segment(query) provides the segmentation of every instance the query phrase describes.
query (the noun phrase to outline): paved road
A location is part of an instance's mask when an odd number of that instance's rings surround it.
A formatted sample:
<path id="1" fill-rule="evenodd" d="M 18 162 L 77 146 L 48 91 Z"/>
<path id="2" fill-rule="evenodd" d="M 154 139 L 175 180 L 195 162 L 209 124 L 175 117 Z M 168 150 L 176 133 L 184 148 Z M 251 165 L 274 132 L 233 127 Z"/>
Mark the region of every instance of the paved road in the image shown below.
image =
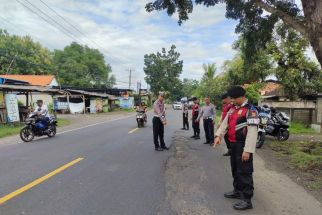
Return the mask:
<path id="1" fill-rule="evenodd" d="M 60 134 L 51 139 L 41 139 L 28 144 L 0 144 L 0 202 L 7 200 L 0 207 L 0 215 L 17 215 L 21 214 L 36 215 L 90 215 L 143 215 L 162 214 L 166 215 L 179 214 L 216 214 L 220 215 L 237 214 L 231 207 L 232 201 L 223 198 L 222 193 L 231 188 L 231 177 L 227 159 L 221 156 L 222 150 L 212 151 L 209 147 L 202 144 L 202 140 L 194 142 L 191 146 L 187 142 L 190 132 L 178 131 L 181 127 L 181 111 L 168 111 L 169 124 L 166 128 L 166 142 L 169 146 L 173 142 L 172 136 L 180 137 L 173 140 L 178 143 L 169 151 L 155 152 L 152 139 L 151 116 L 147 127 L 133 131 L 136 126 L 134 116 L 115 121 L 100 124 Z M 247 214 L 265 215 L 274 214 L 269 208 L 271 200 L 269 196 L 260 198 L 255 197 L 256 208 Z M 37 179 L 35 186 L 22 193 L 20 189 Z M 63 167 L 72 161 L 76 161 L 63 171 L 57 168 Z M 15 191 L 18 196 L 2 198 L 8 194 Z M 55 170 L 57 174 L 51 177 L 47 175 Z M 44 181 L 38 184 L 39 180 Z"/>
<path id="2" fill-rule="evenodd" d="M 0 210 L 0 215 L 19 214 L 29 214 L 33 215 L 44 214 L 75 214 L 79 215 L 84 214 L 155 214 L 165 196 L 163 171 L 165 162 L 171 152 L 155 152 L 152 140 L 151 116 L 147 127 L 135 131 L 129 134 L 136 126 L 134 117 L 101 124 L 61 134 L 52 139 L 41 139 L 28 144 L 0 144 L 0 196 L 4 196 L 62 166 L 80 157 L 85 159 L 53 177 L 1 205 Z M 171 144 L 171 137 L 178 126 L 177 122 L 179 115 L 170 112 L 171 124 L 166 127 L 166 143 Z"/>

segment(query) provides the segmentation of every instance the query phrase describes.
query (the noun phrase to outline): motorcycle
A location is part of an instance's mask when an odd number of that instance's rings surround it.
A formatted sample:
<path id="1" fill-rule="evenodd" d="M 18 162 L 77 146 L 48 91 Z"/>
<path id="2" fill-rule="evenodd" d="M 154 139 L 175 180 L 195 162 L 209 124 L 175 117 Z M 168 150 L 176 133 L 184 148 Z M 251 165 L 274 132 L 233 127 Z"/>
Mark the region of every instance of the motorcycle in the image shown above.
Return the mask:
<path id="1" fill-rule="evenodd" d="M 269 118 L 270 117 L 268 113 L 264 112 L 259 112 L 259 116 L 260 122 L 258 128 L 258 133 L 256 145 L 256 148 L 261 148 L 263 145 L 265 141 L 266 131 L 267 125 Z"/>
<path id="2" fill-rule="evenodd" d="M 136 120 L 137 122 L 138 128 L 144 127 L 146 122 L 146 113 L 141 111 L 138 111 L 136 116 Z"/>
<path id="3" fill-rule="evenodd" d="M 26 126 L 23 127 L 20 132 L 20 138 L 25 142 L 31 142 L 34 138 L 36 136 L 38 137 L 46 135 L 49 137 L 54 137 L 56 134 L 57 120 L 53 117 L 49 117 L 49 120 L 47 120 L 42 117 L 37 116 L 37 114 L 31 114 L 30 113 L 29 118 L 27 118 L 25 122 Z"/>
<path id="4" fill-rule="evenodd" d="M 283 112 L 278 112 L 274 111 L 271 115 L 271 119 L 268 122 L 268 124 L 265 130 L 266 130 L 266 134 L 276 137 L 278 141 L 286 141 L 289 137 L 290 134 L 288 128 L 289 130 L 289 122 L 290 118 Z"/>

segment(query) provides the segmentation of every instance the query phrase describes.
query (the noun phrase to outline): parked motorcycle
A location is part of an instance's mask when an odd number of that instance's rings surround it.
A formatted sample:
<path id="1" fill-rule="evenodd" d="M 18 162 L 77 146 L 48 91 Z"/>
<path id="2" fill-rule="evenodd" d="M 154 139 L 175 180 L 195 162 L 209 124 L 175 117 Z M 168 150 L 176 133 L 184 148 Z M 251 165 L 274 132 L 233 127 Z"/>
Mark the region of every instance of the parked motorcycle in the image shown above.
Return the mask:
<path id="1" fill-rule="evenodd" d="M 263 145 L 265 141 L 265 136 L 268 135 L 275 137 L 280 141 L 286 141 L 289 137 L 289 122 L 290 118 L 283 112 L 277 112 L 274 108 L 270 108 L 268 111 L 266 106 L 261 108 L 258 108 L 259 112 L 260 123 L 259 125 L 258 132 L 258 136 L 257 140 L 256 145 L 257 148 L 261 148 Z"/>
<path id="2" fill-rule="evenodd" d="M 138 128 L 144 127 L 146 122 L 146 113 L 144 112 L 140 112 L 138 111 L 136 116 L 136 120 L 137 122 Z"/>
<path id="3" fill-rule="evenodd" d="M 266 130 L 266 134 L 276 137 L 278 141 L 286 141 L 289 137 L 289 122 L 290 118 L 283 112 L 280 112 L 272 111 L 271 118 L 268 122 L 268 124 Z"/>
<path id="4" fill-rule="evenodd" d="M 256 148 L 261 148 L 263 145 L 265 141 L 266 131 L 267 125 L 270 115 L 268 113 L 264 112 L 259 112 L 259 116 L 260 122 L 258 128 L 258 135 L 257 137 Z"/>
<path id="5" fill-rule="evenodd" d="M 54 137 L 56 134 L 57 121 L 54 117 L 50 117 L 47 121 L 43 118 L 38 116 L 35 114 L 31 114 L 30 113 L 29 118 L 27 118 L 25 122 L 26 126 L 23 127 L 20 132 L 20 138 L 25 142 L 31 142 L 34 138 L 36 136 L 38 137 L 46 135 L 49 137 Z"/>

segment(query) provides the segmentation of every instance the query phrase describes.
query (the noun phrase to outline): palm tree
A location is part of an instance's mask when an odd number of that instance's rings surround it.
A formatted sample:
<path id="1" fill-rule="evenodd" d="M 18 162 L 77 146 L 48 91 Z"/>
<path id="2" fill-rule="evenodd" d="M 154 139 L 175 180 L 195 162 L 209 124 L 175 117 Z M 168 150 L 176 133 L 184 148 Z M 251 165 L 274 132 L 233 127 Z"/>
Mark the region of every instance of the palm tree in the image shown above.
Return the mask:
<path id="1" fill-rule="evenodd" d="M 209 63 L 207 64 L 203 64 L 203 68 L 205 73 L 204 72 L 203 80 L 206 81 L 212 80 L 214 79 L 217 68 L 215 63 Z"/>

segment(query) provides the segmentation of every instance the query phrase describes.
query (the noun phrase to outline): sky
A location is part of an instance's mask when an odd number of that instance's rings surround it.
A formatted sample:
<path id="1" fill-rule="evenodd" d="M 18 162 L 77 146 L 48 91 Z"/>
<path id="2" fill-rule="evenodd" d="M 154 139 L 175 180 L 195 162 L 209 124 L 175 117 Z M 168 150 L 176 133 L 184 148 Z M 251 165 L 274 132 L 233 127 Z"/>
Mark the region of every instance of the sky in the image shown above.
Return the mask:
<path id="1" fill-rule="evenodd" d="M 145 11 L 145 4 L 153 0 L 41 0 L 0 0 L 0 28 L 7 29 L 10 34 L 23 35 L 29 35 L 35 40 L 51 50 L 62 49 L 73 41 L 98 49 L 105 55 L 106 62 L 112 66 L 113 73 L 117 79 L 117 87 L 124 88 L 128 87 L 130 68 L 132 72 L 131 88 L 136 89 L 136 83 L 142 80 L 142 88 L 146 87 L 143 70 L 144 64 L 144 55 L 160 51 L 163 47 L 168 50 L 173 43 L 177 48 L 181 55 L 180 58 L 184 63 L 181 79 L 186 78 L 200 79 L 203 74 L 202 63 L 216 63 L 219 73 L 225 60 L 231 60 L 236 53 L 232 48 L 232 43 L 239 37 L 234 32 L 237 21 L 225 19 L 225 5 L 208 8 L 196 5 L 188 21 L 179 26 L 177 15 L 169 17 L 164 10 L 150 13 Z"/>

